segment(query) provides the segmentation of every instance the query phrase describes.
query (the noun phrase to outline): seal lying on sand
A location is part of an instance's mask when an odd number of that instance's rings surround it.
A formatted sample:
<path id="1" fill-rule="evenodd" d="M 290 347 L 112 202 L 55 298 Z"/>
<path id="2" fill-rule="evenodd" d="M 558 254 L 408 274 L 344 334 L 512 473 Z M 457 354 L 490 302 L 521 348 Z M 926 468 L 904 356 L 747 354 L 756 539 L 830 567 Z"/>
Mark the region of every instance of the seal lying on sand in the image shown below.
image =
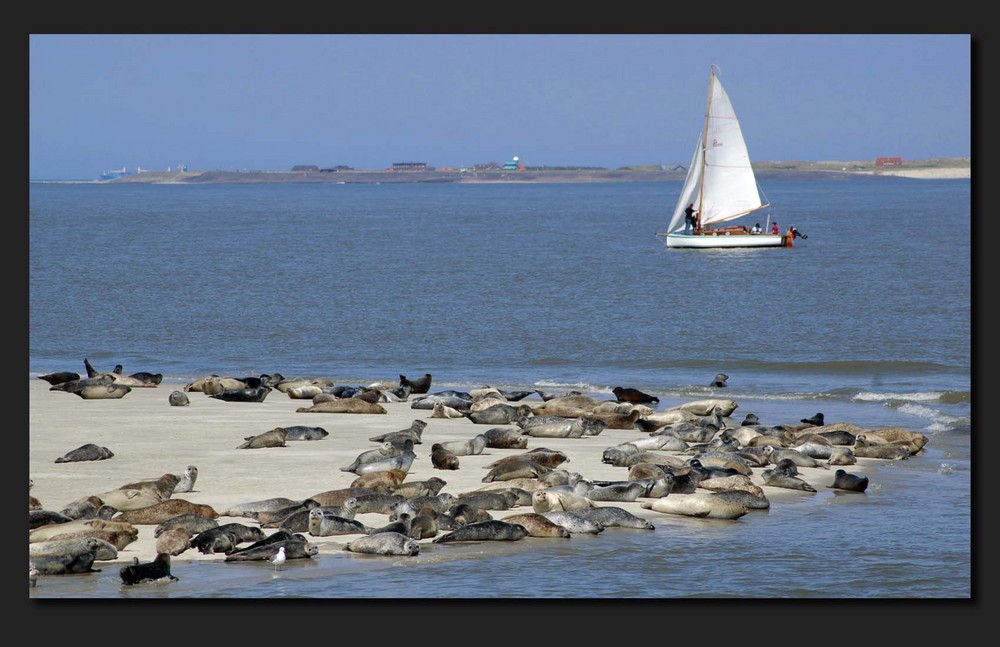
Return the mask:
<path id="1" fill-rule="evenodd" d="M 523 525 L 496 520 L 489 520 L 469 524 L 432 539 L 433 543 L 441 543 L 471 541 L 514 541 L 522 539 L 529 535 L 528 531 Z"/>
<path id="2" fill-rule="evenodd" d="M 617 386 L 612 389 L 612 392 L 616 397 L 619 402 L 642 403 L 658 403 L 659 399 L 643 392 L 637 389 L 625 387 Z"/>
<path id="3" fill-rule="evenodd" d="M 286 433 L 284 428 L 278 427 L 267 432 L 252 436 L 245 437 L 245 442 L 237 447 L 238 449 L 247 448 L 256 448 L 285 447 Z"/>
<path id="4" fill-rule="evenodd" d="M 102 447 L 91 443 L 87 443 L 67 453 L 61 457 L 55 459 L 55 463 L 102 460 L 115 456 L 107 447 Z"/>
<path id="5" fill-rule="evenodd" d="M 382 532 L 360 538 L 347 543 L 342 550 L 357 553 L 379 555 L 389 555 L 416 556 L 420 550 L 420 543 L 403 534 L 396 532 Z"/>
<path id="6" fill-rule="evenodd" d="M 691 494 L 674 494 L 649 502 L 641 502 L 640 507 L 658 512 L 687 516 L 717 519 L 724 519 L 735 520 L 747 514 L 748 510 L 744 505 L 726 500 L 715 493 L 693 493 Z"/>

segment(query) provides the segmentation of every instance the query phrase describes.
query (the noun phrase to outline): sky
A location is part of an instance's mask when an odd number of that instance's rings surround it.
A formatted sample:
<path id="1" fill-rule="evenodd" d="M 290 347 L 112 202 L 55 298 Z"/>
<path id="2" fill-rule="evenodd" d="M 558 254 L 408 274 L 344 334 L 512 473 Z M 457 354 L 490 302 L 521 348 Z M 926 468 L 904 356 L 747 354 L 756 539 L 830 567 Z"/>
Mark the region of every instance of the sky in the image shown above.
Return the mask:
<path id="1" fill-rule="evenodd" d="M 28 33 L 28 147 L 30 180 L 93 179 L 107 169 L 175 170 L 181 163 L 191 170 L 288 170 L 296 164 L 382 170 L 398 162 L 423 162 L 433 167 L 463 167 L 518 158 L 528 166 L 585 166 L 611 168 L 657 164 L 688 164 L 703 124 L 710 65 L 716 65 L 739 119 L 752 161 L 856 161 L 896 155 L 908 160 L 972 156 L 972 37 L 969 33 L 871 34 L 78 34 Z"/>

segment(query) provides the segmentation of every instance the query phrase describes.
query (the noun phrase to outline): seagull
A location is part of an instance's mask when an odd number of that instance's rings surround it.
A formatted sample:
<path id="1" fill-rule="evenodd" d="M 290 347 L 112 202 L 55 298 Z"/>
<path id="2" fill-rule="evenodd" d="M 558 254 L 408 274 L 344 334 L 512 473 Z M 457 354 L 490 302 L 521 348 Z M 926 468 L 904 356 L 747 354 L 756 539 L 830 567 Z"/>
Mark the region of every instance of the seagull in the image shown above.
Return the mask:
<path id="1" fill-rule="evenodd" d="M 280 570 L 281 565 L 286 561 L 285 548 L 284 546 L 281 546 L 276 554 L 272 557 L 270 561 L 275 565 L 275 571 Z"/>

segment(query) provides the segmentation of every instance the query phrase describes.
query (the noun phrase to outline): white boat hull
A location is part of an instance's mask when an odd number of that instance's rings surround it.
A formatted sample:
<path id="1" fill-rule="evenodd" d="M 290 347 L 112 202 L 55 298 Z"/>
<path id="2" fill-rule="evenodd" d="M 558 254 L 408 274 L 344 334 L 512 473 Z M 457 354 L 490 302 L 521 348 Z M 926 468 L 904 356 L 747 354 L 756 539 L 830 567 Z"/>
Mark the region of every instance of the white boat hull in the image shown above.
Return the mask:
<path id="1" fill-rule="evenodd" d="M 782 234 L 742 234 L 710 233 L 696 234 L 670 233 L 665 236 L 666 247 L 677 248 L 727 248 L 782 247 L 784 238 Z"/>

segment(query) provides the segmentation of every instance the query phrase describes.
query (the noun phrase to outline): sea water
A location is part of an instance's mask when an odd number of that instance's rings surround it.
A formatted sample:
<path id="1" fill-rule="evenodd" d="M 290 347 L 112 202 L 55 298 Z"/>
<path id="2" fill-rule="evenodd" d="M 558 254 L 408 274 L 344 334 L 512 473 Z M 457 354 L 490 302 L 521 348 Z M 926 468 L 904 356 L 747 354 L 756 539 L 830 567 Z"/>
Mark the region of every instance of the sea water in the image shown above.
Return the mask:
<path id="1" fill-rule="evenodd" d="M 125 588 L 115 570 L 45 579 L 31 597 L 184 598 L 968 598 L 972 596 L 971 437 L 971 181 L 860 177 L 839 180 L 767 179 L 765 189 L 773 210 L 754 219 L 805 232 L 792 249 L 669 250 L 658 236 L 669 220 L 681 183 L 485 184 L 120 185 L 32 183 L 29 189 L 29 378 L 61 370 L 81 371 L 84 356 L 96 366 L 163 373 L 165 382 L 182 383 L 208 374 L 326 376 L 341 384 L 364 384 L 432 373 L 434 390 L 484 386 L 557 392 L 575 389 L 607 399 L 618 384 L 677 401 L 718 396 L 710 382 L 719 371 L 730 376 L 724 394 L 768 424 L 795 423 L 816 413 L 869 428 L 895 426 L 926 434 L 931 442 L 917 457 L 880 463 L 865 494 L 825 491 L 729 522 L 662 519 L 654 532 L 616 529 L 570 541 L 430 547 L 414 559 L 323 555 L 289 564 L 277 575 L 267 566 L 174 562 L 175 583 Z"/>

